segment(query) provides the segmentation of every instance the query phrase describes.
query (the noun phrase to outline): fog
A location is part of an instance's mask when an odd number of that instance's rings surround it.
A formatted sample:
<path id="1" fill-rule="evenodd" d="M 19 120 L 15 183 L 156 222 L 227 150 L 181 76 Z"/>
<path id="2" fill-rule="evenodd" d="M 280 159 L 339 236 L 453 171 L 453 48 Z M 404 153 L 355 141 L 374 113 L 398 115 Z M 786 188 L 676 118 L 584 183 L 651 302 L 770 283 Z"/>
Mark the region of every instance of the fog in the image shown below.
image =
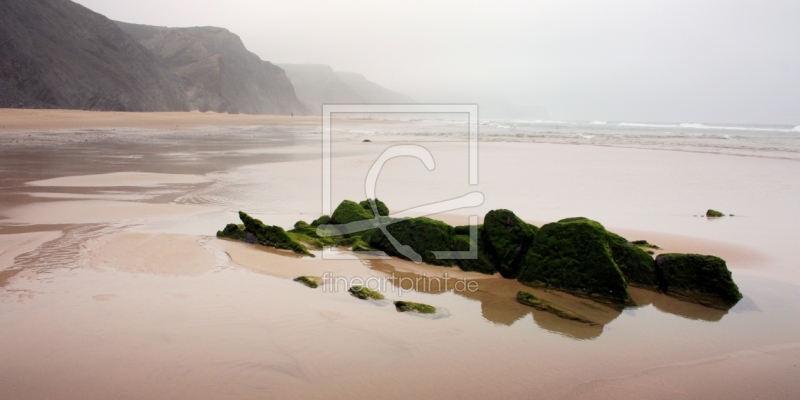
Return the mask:
<path id="1" fill-rule="evenodd" d="M 263 59 L 277 63 L 314 63 L 331 65 L 335 70 L 359 72 L 380 85 L 408 95 L 420 102 L 455 102 L 480 103 L 481 109 L 520 118 L 533 116 L 534 105 L 544 107 L 550 120 L 574 120 L 800 124 L 800 2 L 793 0 L 769 1 L 534 1 L 512 2 L 480 1 L 450 2 L 429 0 L 393 2 L 356 1 L 170 0 L 77 0 L 82 5 L 118 21 L 164 26 L 221 26 L 239 35 L 247 47 Z"/>

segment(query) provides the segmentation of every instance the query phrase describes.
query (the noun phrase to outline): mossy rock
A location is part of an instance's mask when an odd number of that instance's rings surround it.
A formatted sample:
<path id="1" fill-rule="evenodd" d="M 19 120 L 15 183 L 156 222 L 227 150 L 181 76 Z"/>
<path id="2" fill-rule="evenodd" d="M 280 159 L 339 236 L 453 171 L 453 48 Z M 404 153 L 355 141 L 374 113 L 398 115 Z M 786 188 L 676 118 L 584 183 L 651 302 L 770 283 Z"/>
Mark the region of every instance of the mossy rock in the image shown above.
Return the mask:
<path id="1" fill-rule="evenodd" d="M 373 214 L 357 203 L 349 200 L 343 200 L 337 207 L 331 216 L 330 224 L 348 224 L 353 222 L 371 219 L 374 217 Z"/>
<path id="2" fill-rule="evenodd" d="M 454 232 L 453 227 L 443 222 L 423 217 L 402 220 L 386 226 L 387 231 L 402 245 L 408 246 L 421 256 L 421 261 L 432 265 L 451 266 L 456 265 L 456 260 L 448 259 L 439 259 L 434 256 L 433 251 L 452 251 L 454 246 Z M 370 247 L 383 251 L 389 255 L 409 259 L 404 254 L 400 253 L 382 231 L 376 229 L 368 237 Z"/>
<path id="3" fill-rule="evenodd" d="M 706 217 L 718 218 L 719 217 L 723 217 L 726 215 L 723 213 L 712 209 L 708 209 L 706 213 Z"/>
<path id="4" fill-rule="evenodd" d="M 635 240 L 631 242 L 631 243 L 639 247 L 644 248 L 660 250 L 661 248 L 658 246 L 654 244 L 649 243 L 647 240 Z"/>
<path id="5" fill-rule="evenodd" d="M 269 226 L 257 219 L 251 217 L 245 213 L 240 211 L 239 216 L 244 224 L 246 232 L 253 234 L 259 244 L 275 247 L 281 249 L 291 250 L 296 253 L 305 255 L 314 256 L 304 246 L 289 236 L 283 228 L 276 226 Z"/>
<path id="6" fill-rule="evenodd" d="M 519 276 L 519 281 L 530 286 L 556 289 L 614 304 L 630 304 L 631 300 L 626 281 L 614 260 L 608 241 L 608 232 L 598 222 L 583 218 L 571 218 L 544 225 L 536 234 L 533 243 L 522 263 Z"/>
<path id="7" fill-rule="evenodd" d="M 625 278 L 626 282 L 630 285 L 638 286 L 650 289 L 658 289 L 657 279 L 653 257 L 644 250 L 620 236 L 608 231 L 608 242 L 612 253 L 612 257 Z"/>
<path id="8" fill-rule="evenodd" d="M 517 278 L 519 271 L 519 266 L 534 238 L 538 228 L 519 219 L 513 212 L 503 209 L 489 211 L 485 217 L 481 232 L 485 252 L 498 272 L 505 278 Z"/>
<path id="9" fill-rule="evenodd" d="M 239 226 L 235 224 L 227 224 L 225 228 L 221 231 L 217 231 L 216 236 L 220 238 L 226 238 L 236 240 L 242 240 L 245 236 L 245 230 Z"/>
<path id="10" fill-rule="evenodd" d="M 539 298 L 529 292 L 523 291 L 519 291 L 517 295 L 517 301 L 522 304 L 532 307 L 538 310 L 551 313 L 561 318 L 589 324 L 595 324 L 579 314 L 555 305 L 545 300 Z"/>
<path id="11" fill-rule="evenodd" d="M 660 289 L 667 294 L 714 308 L 726 309 L 737 303 L 742 297 L 738 287 L 732 279 L 732 275 L 724 260 L 714 256 L 691 254 L 682 254 L 668 253 L 659 255 L 655 261 Z"/>
<path id="12" fill-rule="evenodd" d="M 375 250 L 371 248 L 367 243 L 362 240 L 358 239 L 353 245 L 352 244 L 351 251 L 358 252 L 367 252 Z"/>
<path id="13" fill-rule="evenodd" d="M 398 311 L 405 312 L 410 312 L 422 314 L 432 314 L 436 313 L 436 308 L 427 304 L 410 302 L 400 301 L 395 301 L 394 304 Z"/>
<path id="14" fill-rule="evenodd" d="M 315 248 L 320 249 L 326 246 L 333 246 L 336 242 L 335 238 L 329 237 L 322 237 L 318 235 L 315 227 L 303 221 L 299 221 L 294 224 L 294 229 L 288 231 L 289 236 L 296 241 L 303 243 Z"/>
<path id="15" fill-rule="evenodd" d="M 365 300 L 371 299 L 374 300 L 383 300 L 384 296 L 380 293 L 372 290 L 364 286 L 351 286 L 348 290 L 352 295 L 360 299 Z"/>
<path id="16" fill-rule="evenodd" d="M 484 251 L 483 240 L 480 234 L 480 226 L 477 238 L 478 253 L 476 259 L 461 259 L 457 260 L 457 263 L 460 268 L 465 271 L 472 271 L 491 275 L 495 273 L 496 270 L 489 257 Z M 462 234 L 456 234 L 454 237 L 454 251 L 469 251 L 472 242 L 468 230 L 466 235 Z M 458 227 L 456 227 L 456 231 L 458 232 Z"/>
<path id="17" fill-rule="evenodd" d="M 310 288 L 316 289 L 322 282 L 322 278 L 313 276 L 301 276 L 292 280 L 298 282 Z"/>
<path id="18" fill-rule="evenodd" d="M 376 207 L 378 211 L 379 216 L 389 216 L 389 210 L 385 203 L 377 199 L 374 199 Z M 373 212 L 371 203 L 369 201 L 373 199 L 369 199 L 359 203 L 359 205 L 363 207 L 370 215 L 374 216 L 374 212 Z"/>
<path id="19" fill-rule="evenodd" d="M 331 220 L 330 216 L 325 215 L 318 218 L 311 223 L 310 226 L 314 228 L 324 224 L 329 224 Z"/>

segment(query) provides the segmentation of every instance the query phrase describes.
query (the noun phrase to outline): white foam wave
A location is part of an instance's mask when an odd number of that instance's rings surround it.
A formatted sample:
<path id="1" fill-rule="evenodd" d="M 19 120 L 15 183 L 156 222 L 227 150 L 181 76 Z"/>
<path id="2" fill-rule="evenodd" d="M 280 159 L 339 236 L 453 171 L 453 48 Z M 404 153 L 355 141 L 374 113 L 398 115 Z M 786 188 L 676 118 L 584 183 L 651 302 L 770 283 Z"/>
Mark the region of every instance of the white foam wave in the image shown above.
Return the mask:
<path id="1" fill-rule="evenodd" d="M 605 121 L 594 121 L 589 124 L 593 125 L 605 125 L 608 123 Z"/>
<path id="2" fill-rule="evenodd" d="M 707 125 L 699 123 L 664 124 L 632 123 L 623 122 L 618 126 L 637 127 L 660 128 L 679 128 L 690 129 L 713 130 L 742 131 L 774 132 L 796 132 L 800 131 L 800 125 L 792 129 L 775 128 L 767 127 L 752 127 L 730 126 L 725 126 Z"/>
<path id="3" fill-rule="evenodd" d="M 619 124 L 619 126 L 640 127 L 645 127 L 666 128 L 675 128 L 679 127 L 678 125 L 660 124 L 635 123 L 628 123 L 624 122 Z"/>

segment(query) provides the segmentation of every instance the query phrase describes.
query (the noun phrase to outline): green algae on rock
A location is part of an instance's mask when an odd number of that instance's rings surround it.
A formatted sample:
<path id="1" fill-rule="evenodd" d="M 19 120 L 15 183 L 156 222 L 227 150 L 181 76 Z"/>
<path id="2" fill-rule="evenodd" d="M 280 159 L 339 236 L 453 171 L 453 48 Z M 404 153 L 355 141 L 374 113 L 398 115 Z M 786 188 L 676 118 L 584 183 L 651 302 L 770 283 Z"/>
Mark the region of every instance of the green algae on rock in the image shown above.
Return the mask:
<path id="1" fill-rule="evenodd" d="M 480 234 L 481 226 L 478 227 L 477 243 L 476 243 L 478 251 L 476 259 L 461 259 L 457 260 L 457 263 L 460 268 L 465 271 L 472 271 L 490 275 L 494 274 L 496 270 L 489 257 L 484 250 L 483 240 Z M 468 234 L 458 234 L 460 227 L 456 227 L 455 230 L 457 234 L 454 237 L 454 250 L 466 252 L 470 250 L 473 243 L 471 238 Z"/>
<path id="2" fill-rule="evenodd" d="M 357 203 L 347 200 L 343 200 L 334 211 L 329 222 L 330 223 L 343 225 L 358 221 L 372 219 L 374 216 L 363 207 Z"/>
<path id="3" fill-rule="evenodd" d="M 372 290 L 364 286 L 351 286 L 348 290 L 352 295 L 360 299 L 365 300 L 371 299 L 376 300 L 383 300 L 384 296 L 380 293 Z"/>
<path id="4" fill-rule="evenodd" d="M 290 250 L 296 253 L 305 255 L 314 256 L 304 246 L 289 236 L 283 228 L 276 226 L 269 226 L 257 219 L 251 217 L 245 213 L 240 211 L 239 215 L 245 227 L 246 234 L 252 234 L 257 242 L 262 245 L 271 246 L 276 248 Z"/>
<path id="5" fill-rule="evenodd" d="M 316 228 L 303 221 L 299 221 L 294 225 L 294 229 L 287 232 L 294 240 L 308 245 L 319 250 L 325 246 L 331 246 L 335 245 L 335 240 L 331 237 L 319 236 L 317 233 Z"/>
<path id="6" fill-rule="evenodd" d="M 403 312 L 410 312 L 422 314 L 432 314 L 436 313 L 436 308 L 427 304 L 410 302 L 400 301 L 395 301 L 394 304 L 398 311 Z"/>
<path id="7" fill-rule="evenodd" d="M 490 211 L 486 214 L 481 232 L 485 252 L 495 268 L 503 277 L 512 279 L 517 277 L 520 264 L 533 240 L 538 228 L 521 220 L 511 210 L 500 209 Z"/>
<path id="8" fill-rule="evenodd" d="M 633 243 L 618 235 L 608 232 L 608 242 L 612 253 L 612 257 L 625 278 L 628 284 L 651 289 L 658 289 L 657 279 L 653 257 Z"/>
<path id="9" fill-rule="evenodd" d="M 630 304 L 631 300 L 626 281 L 614 260 L 608 241 L 608 233 L 600 223 L 584 218 L 571 218 L 544 225 L 536 234 L 530 249 L 522 263 L 518 281 L 529 286 L 555 289 L 614 304 Z"/>
<path id="10" fill-rule="evenodd" d="M 719 217 L 723 217 L 726 215 L 723 213 L 712 209 L 708 209 L 706 213 L 706 217 L 718 218 Z"/>
<path id="11" fill-rule="evenodd" d="M 714 256 L 691 254 L 681 254 L 669 253 L 660 255 L 656 258 L 655 263 L 660 289 L 667 294 L 714 308 L 723 309 L 729 308 L 738 302 L 742 296 L 724 260 Z"/>
<path id="12" fill-rule="evenodd" d="M 221 231 L 217 231 L 216 237 L 222 238 L 226 238 L 234 240 L 242 240 L 245 236 L 245 231 L 242 224 L 242 226 L 235 224 L 227 224 L 225 228 Z"/>
<path id="13" fill-rule="evenodd" d="M 438 259 L 432 252 L 437 251 L 452 251 L 454 243 L 454 231 L 453 227 L 443 222 L 424 217 L 399 220 L 386 226 L 387 231 L 401 244 L 409 247 L 415 252 L 421 256 L 421 261 L 432 265 L 449 266 L 456 266 L 456 260 L 448 259 Z M 410 259 L 401 253 L 381 231 L 376 229 L 371 234 L 363 236 L 371 247 L 385 252 L 390 255 Z"/>
<path id="14" fill-rule="evenodd" d="M 376 198 L 374 199 L 375 203 L 379 216 L 389 216 L 389 210 L 386 204 Z M 373 213 L 371 202 L 373 199 L 369 199 L 362 201 L 358 204 L 363 207 L 370 215 L 374 216 L 374 211 Z"/>
<path id="15" fill-rule="evenodd" d="M 310 288 L 315 289 L 322 283 L 322 278 L 314 276 L 301 276 L 292 280 L 298 282 Z"/>
<path id="16" fill-rule="evenodd" d="M 532 307 L 538 310 L 551 313 L 561 318 L 589 324 L 594 324 L 593 322 L 576 313 L 555 305 L 548 301 L 539 298 L 529 292 L 523 291 L 519 291 L 517 295 L 517 301 L 522 304 Z"/>
<path id="17" fill-rule="evenodd" d="M 321 225 L 328 224 L 330 223 L 331 219 L 331 217 L 326 215 L 322 215 L 324 216 L 321 216 L 315 220 L 309 225 L 314 228 L 315 228 Z"/>
<path id="18" fill-rule="evenodd" d="M 661 249 L 660 247 L 654 244 L 649 243 L 647 240 L 635 240 L 631 242 L 631 243 L 639 247 L 659 250 Z"/>

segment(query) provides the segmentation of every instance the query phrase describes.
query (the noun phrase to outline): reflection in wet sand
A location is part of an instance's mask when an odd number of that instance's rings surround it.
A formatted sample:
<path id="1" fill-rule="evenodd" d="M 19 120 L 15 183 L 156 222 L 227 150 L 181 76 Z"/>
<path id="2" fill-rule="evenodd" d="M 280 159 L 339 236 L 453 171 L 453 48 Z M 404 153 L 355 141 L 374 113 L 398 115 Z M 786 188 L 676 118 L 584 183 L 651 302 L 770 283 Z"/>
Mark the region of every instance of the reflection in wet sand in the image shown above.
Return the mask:
<path id="1" fill-rule="evenodd" d="M 420 266 L 405 260 L 393 259 L 389 260 L 371 260 L 371 268 L 383 272 L 392 277 L 394 282 L 404 290 L 412 290 L 423 293 L 438 294 L 451 291 L 457 295 L 480 302 L 482 317 L 495 324 L 510 326 L 530 313 L 537 325 L 544 329 L 575 339 L 590 339 L 598 337 L 602 332 L 603 326 L 611 322 L 620 315 L 621 311 L 602 304 L 561 292 L 528 287 L 516 281 L 497 276 L 490 276 L 463 272 L 458 267 L 451 268 L 428 266 Z M 557 306 L 585 317 L 591 324 L 564 319 L 545 311 L 537 310 L 519 303 L 516 299 L 518 291 L 527 291 Z M 451 278 L 445 286 L 440 279 L 445 273 Z M 460 284 L 459 280 L 466 280 L 467 284 Z"/>
<path id="2" fill-rule="evenodd" d="M 652 304 L 655 308 L 663 312 L 679 316 L 693 320 L 700 320 L 712 322 L 720 321 L 728 312 L 728 310 L 722 310 L 708 307 L 698 304 L 684 301 L 668 295 L 650 290 L 636 287 L 630 287 L 629 290 L 635 303 L 640 307 Z"/>

